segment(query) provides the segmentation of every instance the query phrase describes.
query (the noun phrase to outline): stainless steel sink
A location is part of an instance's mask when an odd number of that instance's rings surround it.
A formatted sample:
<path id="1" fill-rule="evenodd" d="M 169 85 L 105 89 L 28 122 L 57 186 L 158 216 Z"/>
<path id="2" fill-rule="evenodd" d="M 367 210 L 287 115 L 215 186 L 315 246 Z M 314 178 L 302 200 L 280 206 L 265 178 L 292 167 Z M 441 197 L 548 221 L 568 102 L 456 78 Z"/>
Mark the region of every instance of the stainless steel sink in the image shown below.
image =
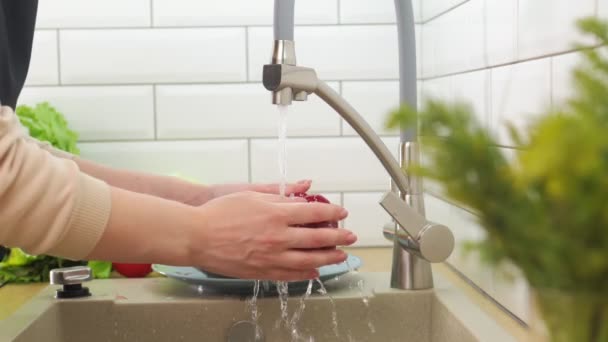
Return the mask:
<path id="1" fill-rule="evenodd" d="M 0 323 L 0 341 L 28 342 L 33 341 L 61 342 L 78 341 L 209 341 L 229 341 L 229 336 L 234 333 L 232 341 L 253 341 L 254 334 L 246 331 L 251 317 L 246 297 L 236 297 L 206 291 L 201 295 L 196 287 L 170 279 L 155 278 L 151 279 L 130 279 L 98 280 L 87 284 L 93 296 L 83 299 L 56 300 L 53 295 L 57 287 L 51 286 L 43 291 L 16 313 Z M 298 326 L 301 335 L 314 337 L 314 341 L 395 341 L 404 342 L 483 341 L 479 334 L 470 329 L 460 315 L 452 310 L 439 289 L 420 291 L 399 291 L 388 288 L 388 273 L 363 273 L 345 276 L 325 284 L 335 302 L 338 324 L 338 336 L 334 331 L 332 323 L 332 305 L 328 297 L 316 294 L 306 301 L 306 308 Z M 275 297 L 258 299 L 259 322 L 265 341 L 291 341 L 288 329 L 275 327 L 280 315 L 279 300 Z M 363 291 L 369 298 L 369 307 L 363 302 L 360 290 L 356 285 L 359 280 L 365 281 Z M 290 317 L 298 305 L 300 295 L 289 301 Z M 510 341 L 507 336 L 503 339 L 493 333 L 492 341 Z M 244 328 L 239 334 L 235 331 Z"/>

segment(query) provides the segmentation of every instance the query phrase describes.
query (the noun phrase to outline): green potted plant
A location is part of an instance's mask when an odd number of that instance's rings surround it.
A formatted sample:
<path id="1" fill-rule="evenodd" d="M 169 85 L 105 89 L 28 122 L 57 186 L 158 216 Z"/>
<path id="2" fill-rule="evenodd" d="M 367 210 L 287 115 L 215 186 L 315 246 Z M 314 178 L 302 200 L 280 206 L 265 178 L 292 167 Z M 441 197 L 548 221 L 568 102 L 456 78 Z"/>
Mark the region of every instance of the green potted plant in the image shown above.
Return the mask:
<path id="1" fill-rule="evenodd" d="M 30 255 L 17 248 L 5 248 L 0 246 L 0 284 L 5 284 L 9 282 L 19 283 L 30 282 L 44 282 L 48 280 L 50 270 L 56 268 L 88 264 L 91 268 L 95 278 L 109 278 L 112 268 L 111 263 L 100 261 L 72 261 L 44 255 Z M 41 141 L 48 142 L 56 148 L 74 154 L 80 154 L 77 146 L 78 134 L 70 129 L 63 115 L 46 102 L 38 104 L 34 107 L 24 106 L 18 106 L 16 112 L 22 124 L 28 129 L 31 136 Z"/>
<path id="2" fill-rule="evenodd" d="M 493 265 L 509 262 L 518 266 L 534 290 L 535 303 L 551 341 L 558 342 L 608 341 L 608 58 L 608 24 L 594 19 L 580 20 L 578 27 L 585 33 L 599 40 L 599 48 L 581 48 L 583 62 L 573 73 L 576 93 L 565 105 L 548 110 L 527 128 L 518 130 L 510 126 L 511 137 L 522 148 L 515 150 L 515 158 L 507 158 L 497 146 L 494 136 L 477 121 L 470 106 L 463 103 L 447 103 L 431 100 L 419 111 L 403 106 L 389 116 L 388 126 L 394 128 L 411 125 L 418 119 L 423 148 L 429 160 L 428 165 L 406 170 L 442 183 L 446 196 L 474 210 L 487 233 L 485 239 L 475 245 L 486 261 Z"/>

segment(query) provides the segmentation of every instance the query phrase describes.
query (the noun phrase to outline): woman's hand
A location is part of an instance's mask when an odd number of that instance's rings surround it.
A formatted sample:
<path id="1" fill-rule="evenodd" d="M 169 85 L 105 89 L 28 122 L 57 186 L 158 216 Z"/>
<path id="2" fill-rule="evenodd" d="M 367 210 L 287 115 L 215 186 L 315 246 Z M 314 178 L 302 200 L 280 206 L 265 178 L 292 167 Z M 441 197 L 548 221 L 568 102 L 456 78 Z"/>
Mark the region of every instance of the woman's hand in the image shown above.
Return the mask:
<path id="1" fill-rule="evenodd" d="M 207 186 L 202 186 L 194 184 L 184 190 L 191 194 L 185 202 L 187 204 L 197 206 L 205 204 L 206 202 L 223 196 L 239 192 L 244 192 L 249 191 L 270 194 L 279 194 L 279 184 L 222 184 Z M 295 193 L 305 193 L 310 189 L 312 181 L 310 180 L 302 180 L 295 183 L 286 184 L 285 193 L 288 196 Z"/>
<path id="2" fill-rule="evenodd" d="M 344 262 L 348 256 L 341 250 L 329 249 L 322 250 L 320 248 L 354 244 L 356 236 L 347 230 L 331 228 L 294 228 L 293 225 L 314 222 L 343 220 L 347 215 L 346 210 L 336 205 L 321 203 L 308 203 L 302 198 L 286 198 L 276 195 L 252 192 L 244 192 L 223 196 L 208 202 L 197 210 L 198 221 L 202 226 L 191 231 L 189 254 L 192 255 L 194 264 L 208 271 L 234 277 L 247 279 L 282 280 L 291 281 L 318 278 L 318 267 Z M 269 192 L 273 192 L 273 188 L 268 187 Z"/>
<path id="3" fill-rule="evenodd" d="M 345 252 L 327 247 L 350 245 L 356 241 L 356 236 L 347 230 L 332 228 L 296 228 L 292 226 L 311 222 L 340 221 L 347 216 L 346 210 L 337 205 L 322 203 L 306 203 L 304 198 L 287 198 L 277 195 L 254 192 L 243 192 L 223 196 L 197 207 L 148 195 L 112 188 L 112 208 L 108 224 L 97 245 L 87 259 L 94 260 L 105 260 L 123 263 L 154 263 L 181 266 L 196 266 L 212 272 L 238 278 L 295 281 L 318 277 L 317 267 L 343 262 L 347 257 Z"/>

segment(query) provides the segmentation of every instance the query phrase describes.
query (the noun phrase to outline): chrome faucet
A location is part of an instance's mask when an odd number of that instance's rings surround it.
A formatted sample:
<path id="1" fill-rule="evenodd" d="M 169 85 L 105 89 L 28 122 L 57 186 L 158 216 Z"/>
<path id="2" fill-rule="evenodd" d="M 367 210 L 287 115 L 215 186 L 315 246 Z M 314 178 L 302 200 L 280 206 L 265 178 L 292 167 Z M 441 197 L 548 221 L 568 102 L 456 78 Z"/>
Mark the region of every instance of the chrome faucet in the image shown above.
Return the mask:
<path id="1" fill-rule="evenodd" d="M 394 242 L 391 281 L 392 288 L 415 290 L 433 288 L 433 281 L 430 263 L 444 262 L 454 249 L 454 238 L 452 232 L 445 226 L 428 221 L 425 217 L 422 184 L 421 179 L 416 176 L 405 174 L 403 170 L 408 167 L 419 163 L 419 152 L 415 125 L 411 128 L 402 130 L 399 151 L 399 162 L 397 162 L 386 146 L 365 120 L 349 103 L 318 77 L 314 69 L 297 65 L 294 38 L 294 14 L 295 0 L 275 0 L 274 19 L 274 40 L 271 63 L 263 67 L 263 83 L 266 89 L 272 92 L 272 103 L 279 105 L 291 105 L 293 101 L 307 101 L 309 94 L 316 94 L 335 110 L 363 139 L 380 161 L 391 177 L 391 190 L 384 195 L 379 203 L 395 221 L 388 227 L 384 227 L 383 235 Z M 416 106 L 416 75 L 415 42 L 413 12 L 410 0 L 395 0 L 399 34 L 401 101 Z"/>

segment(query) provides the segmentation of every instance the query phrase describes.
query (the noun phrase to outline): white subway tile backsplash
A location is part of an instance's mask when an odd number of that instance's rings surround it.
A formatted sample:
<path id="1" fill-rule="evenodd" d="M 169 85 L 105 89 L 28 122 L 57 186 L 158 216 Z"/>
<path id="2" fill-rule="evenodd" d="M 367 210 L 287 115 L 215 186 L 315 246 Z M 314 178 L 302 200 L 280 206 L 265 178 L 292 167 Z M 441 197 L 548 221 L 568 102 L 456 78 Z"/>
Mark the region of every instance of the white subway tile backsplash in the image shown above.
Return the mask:
<path id="1" fill-rule="evenodd" d="M 422 66 L 424 62 L 423 51 L 422 34 L 423 30 L 422 29 L 422 25 L 416 24 L 415 28 L 416 50 L 416 74 L 417 79 L 421 79 L 423 72 L 423 66 Z"/>
<path id="2" fill-rule="evenodd" d="M 445 77 L 438 78 L 422 81 L 421 96 L 423 104 L 427 100 L 431 99 L 445 101 L 451 101 L 453 97 L 453 91 L 452 76 L 447 76 Z"/>
<path id="3" fill-rule="evenodd" d="M 157 99 L 158 135 L 159 139 L 249 137 L 276 137 L 278 114 L 277 107 L 271 104 L 269 93 L 260 83 L 245 84 L 187 85 L 173 85 L 157 86 Z M 288 132 L 289 136 L 324 136 L 340 134 L 340 116 L 316 96 L 310 96 L 307 102 L 295 102 L 289 107 Z M 339 89 L 338 83 L 331 83 L 332 88 Z"/>
<path id="4" fill-rule="evenodd" d="M 553 105 L 562 106 L 566 100 L 575 94 L 575 87 L 572 75 L 574 68 L 579 66 L 579 64 L 582 60 L 582 55 L 579 53 L 571 53 L 562 55 L 552 58 L 552 101 Z"/>
<path id="5" fill-rule="evenodd" d="M 517 59 L 517 20 L 518 10 L 517 1 L 500 1 L 486 0 L 485 8 L 486 24 L 486 40 L 485 38 L 487 59 L 488 64 L 492 66 L 512 62 Z"/>
<path id="6" fill-rule="evenodd" d="M 472 72 L 465 73 L 423 81 L 422 92 L 424 100 L 434 99 L 437 100 L 451 102 L 457 101 L 464 102 L 471 105 L 478 120 L 485 126 L 488 124 L 490 111 L 488 98 L 489 86 L 489 70 L 481 70 Z"/>
<path id="7" fill-rule="evenodd" d="M 425 24 L 421 25 L 419 36 L 420 36 L 420 40 L 419 67 L 420 72 L 418 76 L 419 78 L 430 77 L 436 74 L 437 65 L 436 60 L 436 55 L 438 54 L 441 47 L 439 31 L 440 26 L 438 25 L 436 21 L 432 21 Z"/>
<path id="8" fill-rule="evenodd" d="M 456 244 L 453 252 L 448 261 L 448 262 L 465 274 L 470 279 L 478 285 L 487 290 L 492 289 L 493 279 L 493 269 L 484 265 L 477 253 L 466 254 L 465 249 L 465 244 L 469 242 L 477 242 L 485 236 L 485 232 L 476 221 L 475 216 L 454 205 L 451 204 L 437 197 L 425 195 L 425 205 L 428 219 L 434 222 L 443 224 L 450 228 L 454 235 Z"/>
<path id="9" fill-rule="evenodd" d="M 599 17 L 604 20 L 608 19 L 608 0 L 598 0 L 597 8 L 598 14 Z"/>
<path id="10" fill-rule="evenodd" d="M 36 24 L 38 28 L 86 28 L 93 27 L 97 28 L 106 27 L 132 27 L 137 26 L 141 27 L 150 25 L 150 0 L 131 0 L 127 1 L 119 0 L 91 0 L 87 1 L 77 0 L 39 0 L 37 22 Z"/>
<path id="11" fill-rule="evenodd" d="M 397 34 L 395 25 L 374 25 L 352 26 L 344 25 L 342 26 L 316 26 L 296 27 L 295 35 L 298 64 L 304 66 L 315 68 L 320 78 L 327 80 L 398 79 L 398 53 Z M 264 27 L 249 28 L 249 54 L 250 76 L 251 80 L 262 80 L 262 66 L 270 61 L 272 42 L 272 29 Z"/>
<path id="12" fill-rule="evenodd" d="M 344 97 L 363 117 L 377 133 L 385 135 L 390 134 L 399 134 L 394 130 L 387 130 L 385 126 L 386 121 L 390 112 L 399 106 L 399 81 L 371 81 L 369 82 L 344 82 L 342 85 L 342 92 Z M 344 135 L 356 135 L 357 133 L 344 121 Z"/>
<path id="13" fill-rule="evenodd" d="M 422 0 L 412 0 L 412 4 L 414 17 L 414 21 L 418 23 L 422 21 Z"/>
<path id="14" fill-rule="evenodd" d="M 445 12 L 449 13 L 448 11 L 461 4 L 471 0 L 421 0 L 422 19 L 425 21 L 428 20 Z"/>
<path id="15" fill-rule="evenodd" d="M 340 8 L 340 22 L 349 24 L 372 23 L 396 23 L 395 2 L 392 0 L 347 0 L 345 1 L 341 1 Z"/>
<path id="16" fill-rule="evenodd" d="M 225 0 L 221 1 L 203 0 L 152 0 L 154 8 L 154 26 L 232 26 L 255 25 L 272 25 L 274 0 Z M 338 9 L 337 0 L 308 0 L 297 2 L 295 17 L 296 24 L 336 24 L 338 20 Z"/>
<path id="17" fill-rule="evenodd" d="M 58 84 L 59 76 L 58 64 L 57 35 L 57 31 L 53 30 L 36 30 L 34 36 L 31 59 L 27 78 L 25 82 L 26 85 L 54 85 Z"/>
<path id="18" fill-rule="evenodd" d="M 556 53 L 571 50 L 574 44 L 583 42 L 590 43 L 589 39 L 583 40 L 575 26 L 575 21 L 580 18 L 595 15 L 595 0 L 578 0 L 574 6 L 572 0 L 519 0 L 519 35 L 519 58 L 532 58 Z"/>
<path id="19" fill-rule="evenodd" d="M 119 142 L 99 144 L 95 143 L 84 143 L 80 144 L 81 153 L 84 158 L 114 167 L 167 175 L 178 174 L 206 184 L 244 182 L 248 182 L 248 145 L 246 140 L 210 140 L 208 141 L 151 142 Z"/>
<path id="20" fill-rule="evenodd" d="M 389 188 L 389 176 L 371 151 L 365 144 L 361 138 L 347 138 L 289 139 L 287 143 L 288 156 L 287 160 L 289 180 L 313 179 L 313 191 L 381 191 Z M 277 162 L 277 143 L 275 139 L 254 139 L 251 143 L 251 169 L 253 182 L 276 182 L 279 178 Z M 391 152 L 397 150 L 398 138 L 384 138 L 383 140 Z"/>
<path id="21" fill-rule="evenodd" d="M 423 77 L 437 76 L 485 67 L 484 22 L 484 11 L 483 0 L 470 0 L 447 14 L 431 21 L 423 26 L 423 39 Z"/>
<path id="22" fill-rule="evenodd" d="M 425 193 L 424 199 L 425 203 L 425 210 L 427 219 L 432 221 L 438 223 L 448 226 L 448 227 L 454 224 L 455 219 L 454 214 L 452 207 L 448 202 L 444 201 L 437 197 Z"/>
<path id="23" fill-rule="evenodd" d="M 161 29 L 149 30 L 139 29 L 117 30 L 72 30 L 61 32 L 61 53 L 62 81 L 66 84 L 102 84 L 200 82 L 219 82 L 246 81 L 245 28 L 206 28 L 204 29 Z"/>
<path id="24" fill-rule="evenodd" d="M 389 246 L 393 243 L 384 238 L 382 231 L 384 225 L 393 222 L 391 218 L 379 204 L 383 194 L 382 192 L 375 193 L 344 193 L 344 207 L 349 211 L 349 215 L 345 221 L 344 227 L 352 231 L 358 236 L 358 240 L 355 245 L 357 247 L 382 246 Z"/>
<path id="25" fill-rule="evenodd" d="M 152 86 L 106 86 L 94 87 L 33 87 L 25 88 L 20 97 L 20 104 L 32 105 L 42 102 L 48 102 L 64 115 L 71 128 L 79 134 L 80 141 L 97 140 L 109 140 L 154 139 L 154 126 L 153 95 Z"/>
<path id="26" fill-rule="evenodd" d="M 454 75 L 452 78 L 452 90 L 453 100 L 462 101 L 471 105 L 479 122 L 483 124 L 484 127 L 487 127 L 489 121 L 490 111 L 488 96 L 490 82 L 489 77 L 490 72 L 487 70 L 483 70 L 467 73 Z"/>
<path id="27" fill-rule="evenodd" d="M 491 69 L 491 94 L 492 98 L 491 127 L 497 134 L 498 140 L 501 144 L 512 146 L 513 144 L 506 129 L 505 124 L 509 122 L 519 129 L 525 129 L 534 117 L 548 109 L 551 103 L 551 59 L 541 59 L 497 68 Z"/>

